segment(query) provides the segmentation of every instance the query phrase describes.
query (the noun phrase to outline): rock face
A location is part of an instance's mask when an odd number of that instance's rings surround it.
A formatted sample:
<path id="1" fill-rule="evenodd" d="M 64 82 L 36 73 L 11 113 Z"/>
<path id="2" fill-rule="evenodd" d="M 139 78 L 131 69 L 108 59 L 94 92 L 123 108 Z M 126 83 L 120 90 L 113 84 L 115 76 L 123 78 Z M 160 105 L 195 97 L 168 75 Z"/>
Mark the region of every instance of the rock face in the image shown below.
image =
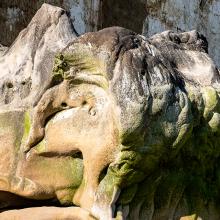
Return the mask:
<path id="1" fill-rule="evenodd" d="M 55 6 L 59 6 L 69 11 L 68 15 L 77 33 L 80 34 L 90 31 L 97 31 L 99 8 L 100 0 L 92 0 L 94 1 L 86 0 L 43 0 L 45 1 L 39 0 L 28 0 L 30 1 L 22 0 L 17 1 L 15 0 L 1 0 L 0 5 L 0 26 L 1 30 L 0 35 L 0 43 L 8 46 L 12 43 L 21 30 L 26 27 L 36 12 L 41 6 L 45 2 L 51 4 Z"/>
<path id="2" fill-rule="evenodd" d="M 194 29 L 205 35 L 209 42 L 209 54 L 219 67 L 220 65 L 220 51 L 217 45 L 220 39 L 219 28 L 220 30 L 220 2 L 217 0 L 190 0 L 192 1 L 172 0 L 101 0 L 44 0 L 46 1 L 38 0 L 21 0 L 17 1 L 13 0 L 1 0 L 0 5 L 0 26 L 1 30 L 0 35 L 0 43 L 9 46 L 18 34 L 30 21 L 36 12 L 41 6 L 43 2 L 45 2 L 62 7 L 68 11 L 71 21 L 79 35 L 89 31 L 96 31 L 103 28 L 111 26 L 122 26 L 135 31 L 140 34 L 143 28 L 143 35 L 149 37 L 157 33 L 167 30 L 179 31 L 194 30 Z"/>
<path id="3" fill-rule="evenodd" d="M 209 53 L 219 67 L 220 65 L 220 50 L 218 46 L 217 46 L 220 39 L 219 29 L 220 27 L 220 1 L 216 0 L 193 0 L 189 1 L 175 0 L 146 0 L 148 15 L 144 23 L 143 34 L 146 36 L 150 36 L 156 33 L 167 30 L 182 31 L 191 30 L 195 29 L 206 36 L 208 40 L 209 44 Z"/>
<path id="4" fill-rule="evenodd" d="M 0 85 L 1 94 L 0 101 L 0 105 L 11 105 L 19 107 L 23 105 L 31 103 L 34 105 L 34 103 L 50 84 L 52 76 L 51 70 L 53 65 L 53 61 L 54 55 L 64 48 L 71 41 L 76 37 L 74 30 L 70 21 L 64 10 L 60 8 L 51 6 L 44 4 L 34 17 L 28 26 L 19 35 L 11 47 L 7 49 L 2 47 L 0 55 L 0 67 L 1 71 L 0 78 L 1 78 Z"/>
<path id="5" fill-rule="evenodd" d="M 68 18 L 62 9 L 44 4 L 27 27 L 9 49 L 1 47 L 0 76 L 1 87 L 0 122 L 0 206 L 3 211 L 0 215 L 0 219 L 97 219 L 104 220 L 117 219 L 138 220 L 153 219 L 220 219 L 220 213 L 218 205 L 220 184 L 219 180 L 220 134 L 220 76 L 217 68 L 207 53 L 208 45 L 204 36 L 194 31 L 179 33 L 168 31 L 147 38 L 132 31 L 118 27 L 107 28 L 97 32 L 89 32 L 77 38 Z M 64 208 L 48 206 L 78 206 Z M 9 210 L 13 208 L 24 208 L 19 210 Z"/>

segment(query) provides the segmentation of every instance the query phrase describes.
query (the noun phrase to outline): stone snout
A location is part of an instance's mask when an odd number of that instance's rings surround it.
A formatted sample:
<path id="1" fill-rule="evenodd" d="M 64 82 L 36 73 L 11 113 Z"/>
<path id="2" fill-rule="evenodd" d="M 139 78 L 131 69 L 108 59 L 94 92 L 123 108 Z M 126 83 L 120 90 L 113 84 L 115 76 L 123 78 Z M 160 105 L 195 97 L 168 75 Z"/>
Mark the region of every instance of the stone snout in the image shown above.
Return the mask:
<path id="1" fill-rule="evenodd" d="M 50 90 L 44 95 L 35 108 L 33 114 L 33 122 L 30 130 L 30 134 L 26 146 L 28 150 L 27 156 L 31 158 L 35 154 L 46 157 L 54 157 L 73 156 L 78 153 L 83 161 L 83 178 L 81 184 L 75 192 L 73 198 L 73 204 L 81 207 L 85 209 L 90 210 L 95 201 L 96 192 L 102 177 L 103 172 L 114 160 L 118 151 L 119 139 L 118 123 L 116 119 L 115 105 L 113 100 L 108 91 L 95 85 L 86 84 L 74 85 L 70 85 L 66 80 L 64 82 Z"/>

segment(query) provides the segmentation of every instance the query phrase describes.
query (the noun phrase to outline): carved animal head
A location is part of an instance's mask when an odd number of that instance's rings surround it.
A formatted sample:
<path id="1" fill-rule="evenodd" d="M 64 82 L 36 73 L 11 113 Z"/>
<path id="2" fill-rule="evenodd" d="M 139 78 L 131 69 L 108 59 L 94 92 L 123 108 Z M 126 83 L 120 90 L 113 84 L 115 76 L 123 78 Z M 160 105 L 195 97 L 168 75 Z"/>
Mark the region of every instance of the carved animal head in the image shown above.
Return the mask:
<path id="1" fill-rule="evenodd" d="M 92 33 L 88 33 L 75 39 L 55 57 L 53 72 L 53 78 L 50 86 L 33 109 L 31 126 L 24 144 L 24 149 L 27 159 L 23 164 L 25 176 L 40 184 L 45 185 L 36 174 L 31 175 L 29 171 L 35 166 L 34 161 L 52 158 L 55 163 L 62 158 L 71 161 L 67 172 L 77 172 L 73 179 L 66 181 L 63 185 L 58 187 L 51 182 L 59 201 L 67 201 L 90 211 L 93 216 L 99 219 L 104 220 L 122 216 L 129 219 L 142 219 L 153 218 L 153 211 L 149 208 L 153 206 L 159 216 L 166 218 L 170 215 L 170 211 L 164 214 L 163 210 L 166 205 L 173 212 L 173 218 L 187 206 L 180 204 L 188 197 L 197 203 L 198 198 L 206 197 L 207 176 L 210 172 L 216 185 L 218 173 L 213 169 L 218 160 L 220 151 L 218 147 L 220 121 L 218 88 L 219 74 L 208 55 L 202 51 L 186 45 L 193 33 L 188 33 L 188 41 L 176 42 L 167 37 L 167 33 L 148 39 L 124 28 L 114 27 Z M 195 195 L 185 193 L 194 184 L 202 191 Z M 217 185 L 212 191 L 211 202 L 215 197 Z M 209 77 L 203 81 L 204 73 Z M 203 168 L 203 162 L 210 165 Z M 68 187 L 74 189 L 70 194 Z M 200 172 L 196 175 L 197 166 Z M 205 200 L 200 207 L 205 205 Z M 201 68 L 205 70 L 203 75 Z"/>

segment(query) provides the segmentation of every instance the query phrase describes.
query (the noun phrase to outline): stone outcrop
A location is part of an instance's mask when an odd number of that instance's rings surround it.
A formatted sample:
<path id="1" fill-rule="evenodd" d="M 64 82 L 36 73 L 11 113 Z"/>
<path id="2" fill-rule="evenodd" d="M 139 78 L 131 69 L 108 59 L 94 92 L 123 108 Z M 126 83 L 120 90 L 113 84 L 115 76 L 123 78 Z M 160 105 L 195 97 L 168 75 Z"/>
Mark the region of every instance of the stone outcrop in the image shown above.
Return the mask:
<path id="1" fill-rule="evenodd" d="M 220 2 L 217 0 L 193 0 L 189 1 L 175 0 L 176 1 L 168 0 L 146 0 L 146 7 L 148 14 L 144 23 L 143 34 L 148 37 L 159 32 L 167 30 L 179 31 L 180 32 L 195 29 L 206 36 L 208 40 L 209 44 L 209 54 L 219 67 L 220 65 L 220 50 L 218 46 L 217 46 L 220 40 L 219 27 L 220 29 Z"/>
<path id="2" fill-rule="evenodd" d="M 0 47 L 0 94 L 0 206 L 1 210 L 0 219 L 61 219 L 98 219 L 102 220 L 119 219 L 135 220 L 182 219 L 209 219 L 216 220 L 220 218 L 218 203 L 220 193 L 219 170 L 220 150 L 219 146 L 220 136 L 220 74 L 208 53 L 208 44 L 204 36 L 195 31 L 179 33 L 168 31 L 147 38 L 132 31 L 121 27 L 113 27 L 90 33 L 77 37 L 64 10 L 44 4 L 27 27 L 10 48 Z"/>
<path id="3" fill-rule="evenodd" d="M 30 23 L 19 35 L 10 48 L 1 47 L 0 51 L 0 67 L 1 71 L 0 78 L 0 89 L 1 91 L 0 104 L 9 106 L 11 105 L 19 107 L 19 106 L 24 105 L 34 104 L 49 85 L 51 81 L 52 75 L 51 71 L 53 64 L 53 57 L 71 41 L 76 37 L 74 30 L 70 21 L 64 10 L 60 8 L 51 6 L 44 4 L 34 17 Z"/>
<path id="4" fill-rule="evenodd" d="M 1 30 L 0 35 L 0 43 L 8 47 L 15 39 L 19 32 L 27 26 L 37 11 L 43 3 L 53 4 L 52 5 L 64 8 L 68 11 L 68 17 L 70 18 L 71 22 L 74 26 L 75 30 L 78 34 L 82 34 L 89 31 L 97 31 L 98 20 L 99 14 L 100 0 L 43 0 L 45 1 L 39 0 L 1 0 L 0 5 L 0 26 Z"/>

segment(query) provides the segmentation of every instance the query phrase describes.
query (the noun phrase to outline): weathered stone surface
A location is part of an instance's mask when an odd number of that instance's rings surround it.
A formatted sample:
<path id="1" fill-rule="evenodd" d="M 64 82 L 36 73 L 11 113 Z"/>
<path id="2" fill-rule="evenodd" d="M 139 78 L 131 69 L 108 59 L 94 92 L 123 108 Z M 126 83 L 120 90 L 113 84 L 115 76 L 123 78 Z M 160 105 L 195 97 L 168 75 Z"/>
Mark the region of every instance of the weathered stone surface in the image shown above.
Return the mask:
<path id="1" fill-rule="evenodd" d="M 77 207 L 60 208 L 56 207 L 39 207 L 35 208 L 30 208 L 18 210 L 13 210 L 4 212 L 0 215 L 1 219 L 8 220 L 36 220 L 87 220 L 93 220 L 95 219 L 88 215 L 90 214 L 84 210 Z"/>
<path id="2" fill-rule="evenodd" d="M 30 1 L 22 0 L 1 0 L 0 5 L 0 26 L 1 30 L 0 35 L 0 43 L 9 46 L 14 40 L 21 30 L 26 27 L 36 12 L 41 6 L 44 2 L 52 5 L 61 7 L 68 11 L 71 22 L 74 26 L 76 32 L 80 35 L 90 31 L 96 31 L 103 28 L 111 26 L 122 26 L 133 30 L 138 33 L 142 32 L 143 23 L 145 19 L 146 15 L 145 2 L 144 0 L 138 0 L 134 1 L 130 0 L 109 0 L 105 1 L 95 0 L 46 0 L 28 0 Z"/>
<path id="3" fill-rule="evenodd" d="M 51 6 L 44 4 L 34 17 L 28 26 L 19 35 L 10 48 L 6 49 L 1 47 L 0 66 L 1 71 L 0 74 L 0 106 L 5 105 L 5 107 L 10 108 L 10 105 L 18 107 L 24 105 L 34 104 L 49 85 L 51 80 L 51 71 L 53 63 L 53 59 L 54 55 L 64 48 L 76 36 L 73 29 L 70 21 L 64 10 L 60 8 Z"/>
<path id="4" fill-rule="evenodd" d="M 207 37 L 209 44 L 209 53 L 211 57 L 216 63 L 220 67 L 220 50 L 218 46 L 220 39 L 219 28 L 220 30 L 220 1 L 216 0 L 193 0 L 189 1 L 175 0 L 146 0 L 148 15 L 144 24 L 144 35 L 148 37 L 160 32 L 167 30 L 179 31 L 196 30 L 203 34 Z"/>
<path id="5" fill-rule="evenodd" d="M 217 68 L 207 53 L 208 47 L 206 39 L 200 34 L 194 31 L 177 34 L 169 31 L 147 38 L 132 31 L 118 27 L 107 28 L 98 32 L 88 33 L 76 38 L 64 11 L 44 4 L 26 30 L 22 32 L 15 43 L 1 55 L 0 72 L 1 82 L 7 86 L 7 93 L 2 89 L 0 112 L 0 204 L 2 209 L 21 208 L 36 206 L 36 201 L 41 205 L 79 206 L 66 208 L 38 208 L 0 212 L 0 219 L 14 218 L 21 219 L 85 219 L 94 218 L 102 220 L 119 219 L 142 220 L 149 219 L 153 220 L 164 219 L 196 218 L 216 220 L 220 218 L 218 203 L 219 198 L 220 116 L 219 82 L 220 76 Z M 25 79 L 27 75 L 33 81 L 24 98 L 17 85 L 12 80 Z M 34 67 L 28 69 L 29 55 L 35 62 L 30 64 Z M 37 25 L 39 32 L 33 32 L 33 26 Z M 44 40 L 39 44 L 39 38 Z"/>
<path id="6" fill-rule="evenodd" d="M 31 20 L 36 12 L 40 8 L 43 3 L 46 3 L 61 7 L 67 10 L 72 24 L 73 24 L 75 29 L 78 34 L 82 34 L 89 31 L 95 31 L 97 30 L 99 11 L 99 6 L 100 0 L 92 0 L 94 1 L 86 0 L 27 0 L 0 0 L 0 26 L 1 30 L 0 35 L 0 43 L 9 46 L 13 42 L 21 30 L 25 28 Z"/>
<path id="7" fill-rule="evenodd" d="M 92 0 L 94 1 L 86 0 L 28 0 L 1 0 L 0 5 L 0 26 L 1 30 L 0 35 L 0 43 L 9 46 L 21 30 L 28 24 L 35 13 L 41 6 L 45 2 L 62 7 L 68 11 L 73 24 L 77 33 L 82 34 L 89 31 L 96 31 L 102 28 L 112 26 L 122 26 L 126 28 L 131 29 L 140 34 L 143 28 L 143 34 L 148 37 L 160 32 L 167 30 L 179 31 L 196 30 L 205 35 L 209 42 L 209 54 L 219 67 L 220 65 L 220 51 L 217 46 L 220 39 L 219 29 L 220 19 L 220 4 L 218 0 L 193 0 L 189 1 L 173 0 L 116 0 Z"/>

